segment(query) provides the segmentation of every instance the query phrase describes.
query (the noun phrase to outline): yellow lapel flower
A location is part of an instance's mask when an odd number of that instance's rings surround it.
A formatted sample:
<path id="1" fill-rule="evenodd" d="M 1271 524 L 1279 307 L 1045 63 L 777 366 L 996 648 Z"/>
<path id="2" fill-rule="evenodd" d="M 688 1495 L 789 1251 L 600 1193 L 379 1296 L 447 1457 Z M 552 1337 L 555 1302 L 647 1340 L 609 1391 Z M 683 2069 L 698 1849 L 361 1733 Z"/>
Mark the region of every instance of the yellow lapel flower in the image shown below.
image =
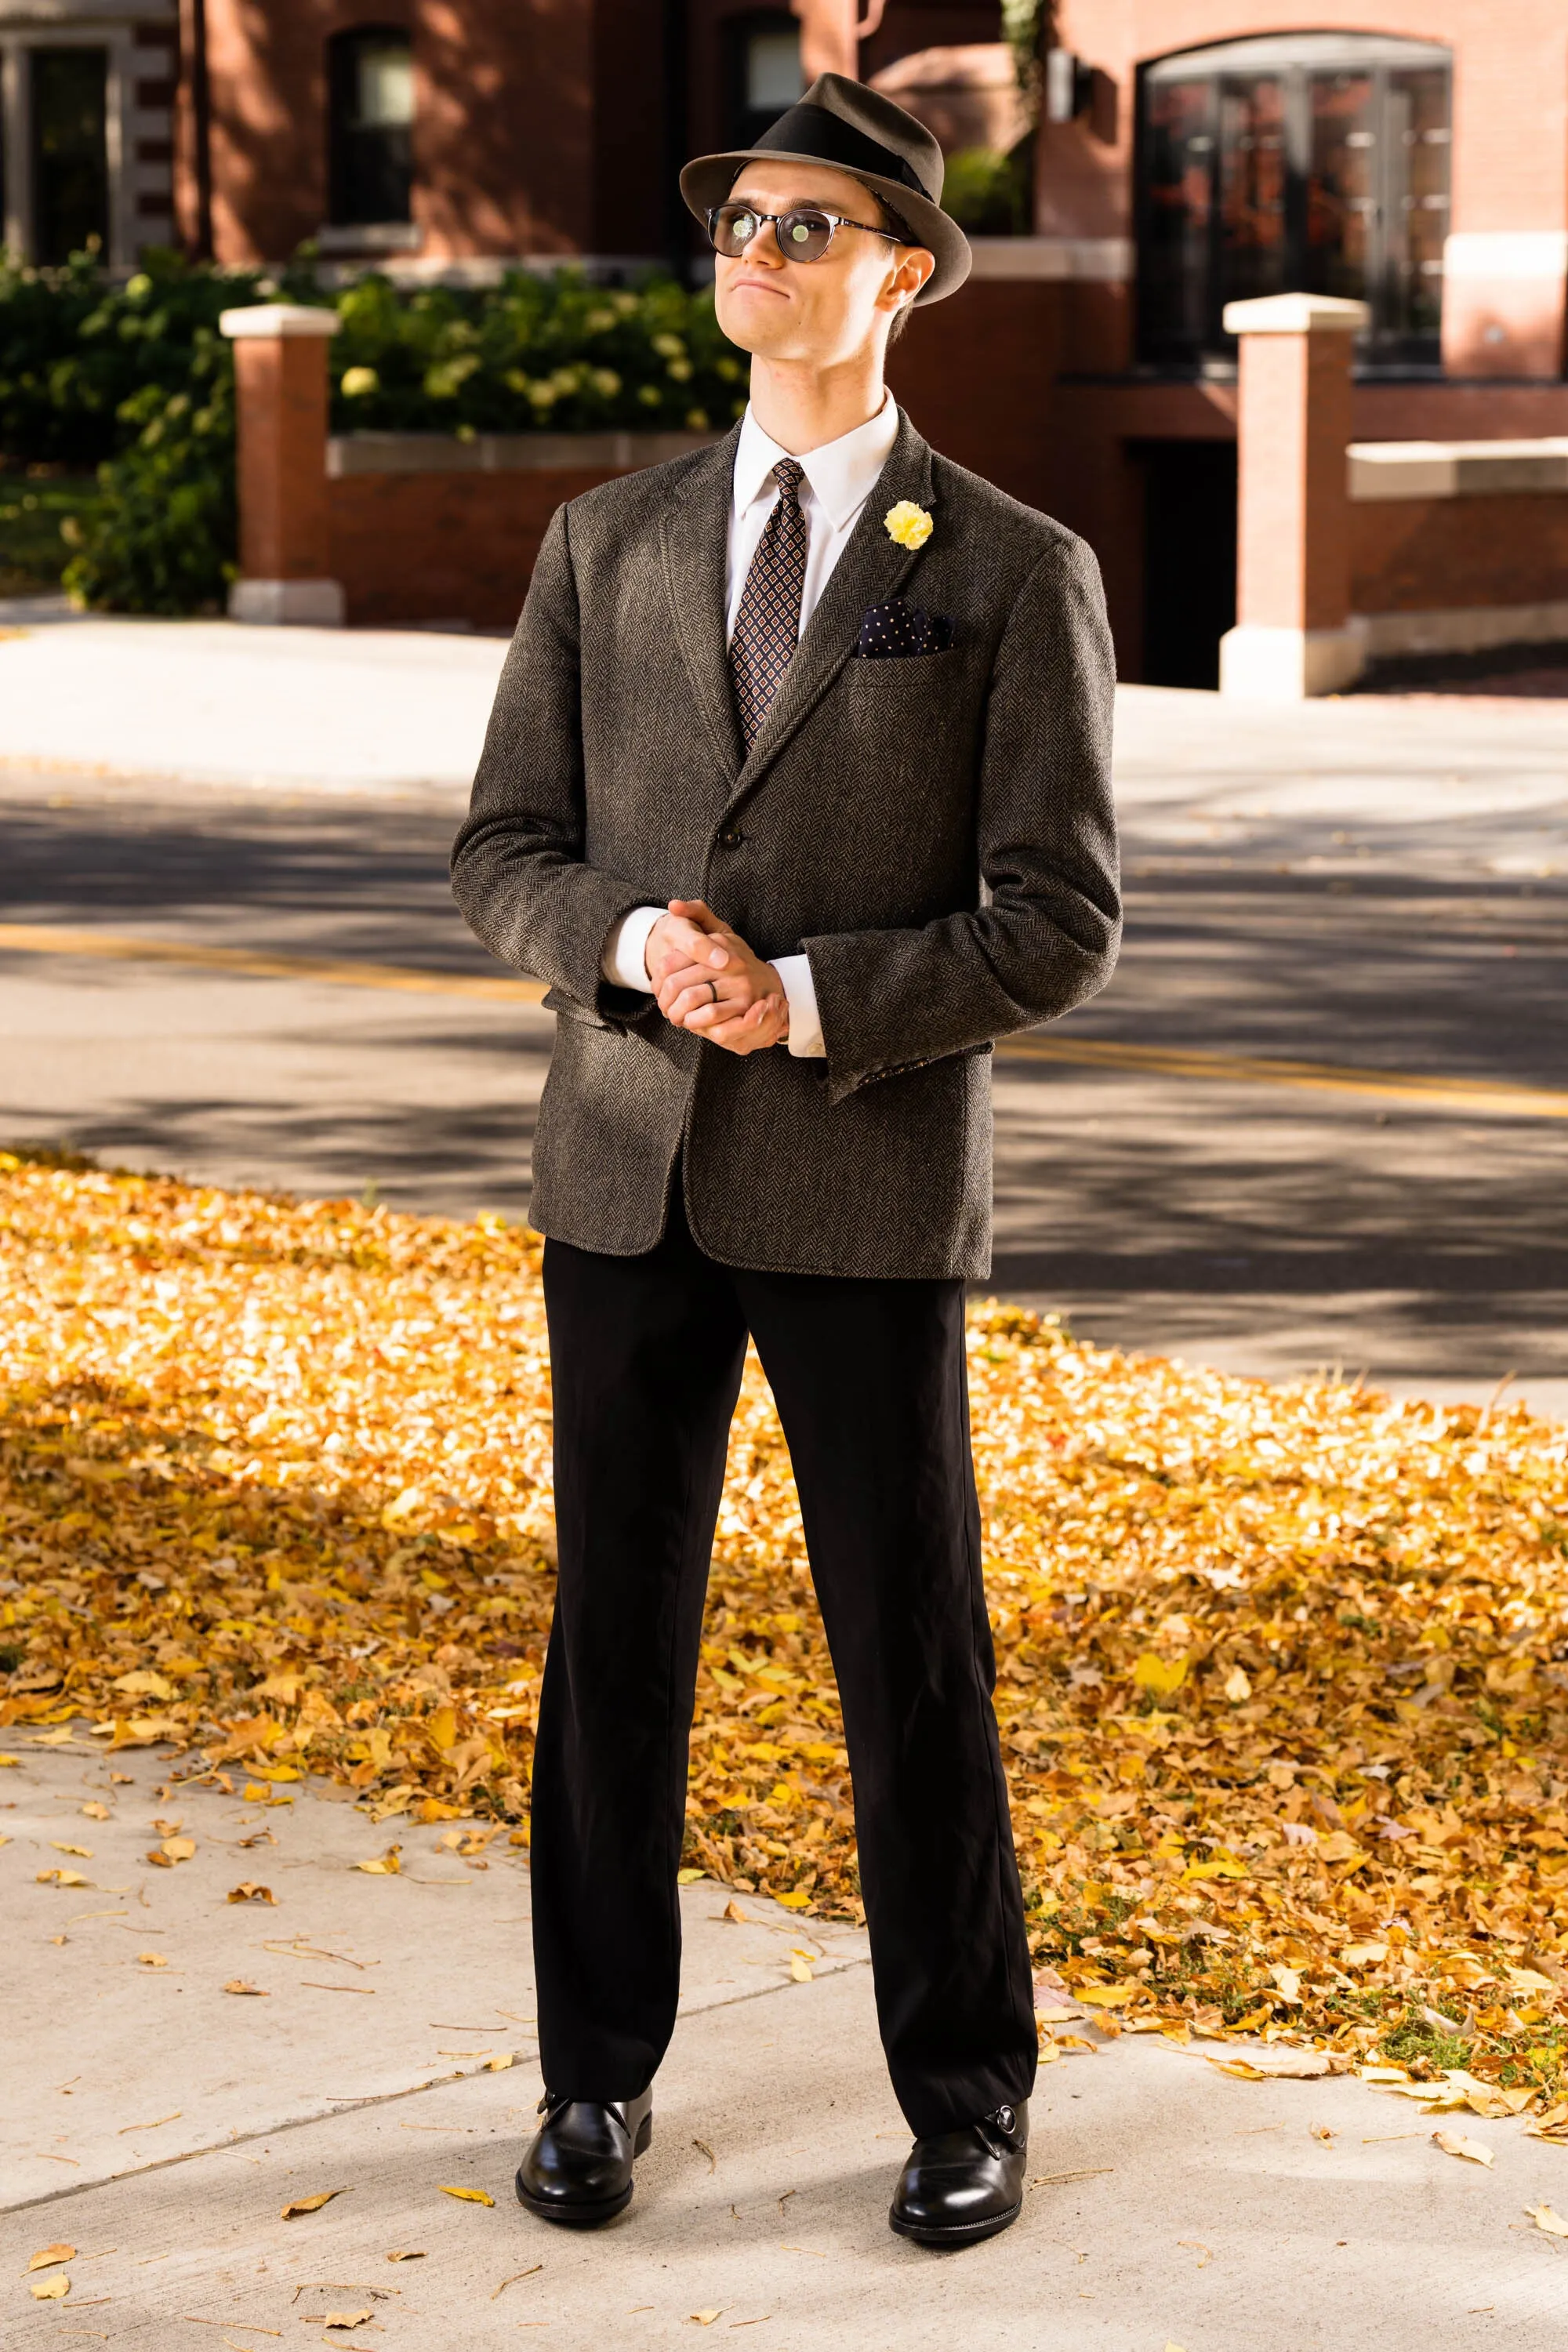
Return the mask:
<path id="1" fill-rule="evenodd" d="M 884 525 L 889 536 L 899 544 L 912 551 L 920 549 L 931 536 L 933 529 L 932 516 L 912 500 L 902 499 L 890 508 L 884 518 Z"/>

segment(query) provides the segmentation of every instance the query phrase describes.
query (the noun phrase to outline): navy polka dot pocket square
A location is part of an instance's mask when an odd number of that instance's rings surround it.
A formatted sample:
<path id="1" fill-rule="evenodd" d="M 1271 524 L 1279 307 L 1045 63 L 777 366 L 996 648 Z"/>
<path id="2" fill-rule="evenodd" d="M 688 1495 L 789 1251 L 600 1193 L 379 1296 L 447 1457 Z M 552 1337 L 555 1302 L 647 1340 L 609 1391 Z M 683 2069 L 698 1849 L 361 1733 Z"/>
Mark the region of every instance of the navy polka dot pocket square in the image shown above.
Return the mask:
<path id="1" fill-rule="evenodd" d="M 862 620 L 856 653 L 858 657 L 868 659 L 912 657 L 947 651 L 952 644 L 953 627 L 950 615 L 930 612 L 896 598 L 868 609 Z"/>

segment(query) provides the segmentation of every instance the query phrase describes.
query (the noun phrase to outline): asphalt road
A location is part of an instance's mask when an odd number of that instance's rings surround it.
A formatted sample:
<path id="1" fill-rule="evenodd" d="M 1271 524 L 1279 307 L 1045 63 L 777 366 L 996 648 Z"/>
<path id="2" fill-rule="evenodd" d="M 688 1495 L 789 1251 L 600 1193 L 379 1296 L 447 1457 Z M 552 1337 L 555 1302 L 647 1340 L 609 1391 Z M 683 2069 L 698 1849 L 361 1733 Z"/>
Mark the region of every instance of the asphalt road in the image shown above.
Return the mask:
<path id="1" fill-rule="evenodd" d="M 1546 1409 L 1568 1414 L 1568 1118 L 1494 1115 L 1410 1096 L 1230 1075 L 1229 1059 L 1357 1067 L 1394 1077 L 1507 1080 L 1563 1100 L 1568 942 L 1568 708 L 1417 699 L 1236 719 L 1202 696 L 1134 698 L 1121 737 L 1130 890 L 1126 950 L 1111 989 L 1052 1035 L 1205 1060 L 1197 1072 L 997 1059 L 997 1291 L 1064 1312 L 1093 1339 L 1280 1376 L 1335 1364 L 1405 1392 L 1485 1397 L 1504 1376 Z M 0 925 L 73 927 L 212 948 L 415 966 L 437 977 L 430 994 L 64 953 L 0 948 L 0 1141 L 63 1140 L 118 1162 L 311 1192 L 376 1190 L 391 1203 L 453 1213 L 523 1210 L 531 1127 L 553 1024 L 534 1008 L 441 993 L 441 983 L 494 972 L 448 900 L 444 858 L 461 799 L 449 787 L 333 794 L 63 775 L 0 768 Z"/>

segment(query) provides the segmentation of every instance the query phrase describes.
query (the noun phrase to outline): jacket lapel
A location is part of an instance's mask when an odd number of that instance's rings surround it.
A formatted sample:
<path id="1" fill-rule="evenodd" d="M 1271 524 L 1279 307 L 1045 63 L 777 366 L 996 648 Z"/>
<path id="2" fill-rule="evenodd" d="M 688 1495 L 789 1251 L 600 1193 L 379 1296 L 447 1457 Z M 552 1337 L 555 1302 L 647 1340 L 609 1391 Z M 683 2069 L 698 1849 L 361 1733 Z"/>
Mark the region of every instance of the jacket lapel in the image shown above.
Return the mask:
<path id="1" fill-rule="evenodd" d="M 898 594 L 919 554 L 889 537 L 883 520 L 893 503 L 907 499 L 929 509 L 932 500 L 930 447 L 900 408 L 899 436 L 805 629 L 779 690 L 736 781 L 731 801 L 751 788 L 803 724 L 858 645 L 861 619 L 867 609 Z M 721 668 L 726 697 L 730 695 L 727 658 L 723 658 L 722 614 L 720 622 Z"/>
<path id="2" fill-rule="evenodd" d="M 662 538 L 663 561 L 676 636 L 697 704 L 728 777 L 732 778 L 741 765 L 742 751 L 729 669 L 726 635 L 727 538 L 732 504 L 737 426 L 687 473 L 665 511 Z"/>

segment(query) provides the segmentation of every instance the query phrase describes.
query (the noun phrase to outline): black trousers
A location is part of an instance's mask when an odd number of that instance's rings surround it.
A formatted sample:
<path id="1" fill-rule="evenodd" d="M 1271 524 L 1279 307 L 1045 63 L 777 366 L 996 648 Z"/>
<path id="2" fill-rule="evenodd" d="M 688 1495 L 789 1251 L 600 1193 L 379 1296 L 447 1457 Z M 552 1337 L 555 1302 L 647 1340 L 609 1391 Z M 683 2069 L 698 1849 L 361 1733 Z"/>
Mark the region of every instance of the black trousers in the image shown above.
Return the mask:
<path id="1" fill-rule="evenodd" d="M 1030 1968 L 991 1691 L 995 1669 L 980 1572 L 979 1517 L 969 1439 L 961 1281 L 835 1278 L 738 1271 L 705 1257 L 685 1226 L 678 1178 L 667 1236 L 651 1253 L 616 1258 L 547 1241 L 543 1274 L 552 1367 L 559 1587 L 542 1690 L 533 1780 L 531 1855 L 541 2053 L 547 2086 L 558 2095 L 610 2100 L 637 2095 L 652 2080 L 676 2021 L 680 1946 L 677 1884 L 703 1605 L 731 1423 L 750 1331 L 774 1393 L 798 1485 L 810 1562 L 840 1687 L 881 2037 L 897 2097 L 917 2136 L 945 2130 L 1028 2095 L 1037 2053 Z"/>

